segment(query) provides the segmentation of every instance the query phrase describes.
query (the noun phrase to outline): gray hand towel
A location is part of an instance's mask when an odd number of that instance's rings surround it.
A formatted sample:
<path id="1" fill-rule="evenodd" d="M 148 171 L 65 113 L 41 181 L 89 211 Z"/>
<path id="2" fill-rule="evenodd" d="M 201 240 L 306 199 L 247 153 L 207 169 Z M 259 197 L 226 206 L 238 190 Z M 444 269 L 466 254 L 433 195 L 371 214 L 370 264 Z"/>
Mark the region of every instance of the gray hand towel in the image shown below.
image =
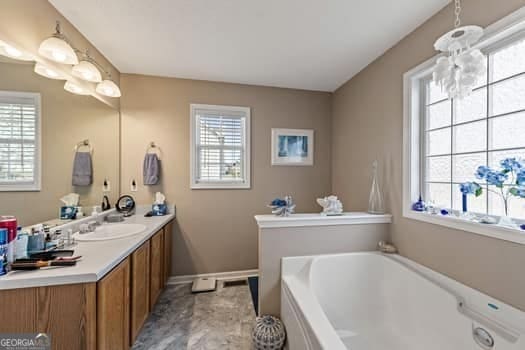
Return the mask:
<path id="1" fill-rule="evenodd" d="M 160 177 L 160 161 L 156 153 L 147 153 L 145 156 L 143 166 L 143 177 L 144 185 L 154 185 L 158 184 Z"/>
<path id="2" fill-rule="evenodd" d="M 72 186 L 88 186 L 92 184 L 93 180 L 92 158 L 90 152 L 76 152 L 75 155 L 73 167 L 72 182 Z"/>

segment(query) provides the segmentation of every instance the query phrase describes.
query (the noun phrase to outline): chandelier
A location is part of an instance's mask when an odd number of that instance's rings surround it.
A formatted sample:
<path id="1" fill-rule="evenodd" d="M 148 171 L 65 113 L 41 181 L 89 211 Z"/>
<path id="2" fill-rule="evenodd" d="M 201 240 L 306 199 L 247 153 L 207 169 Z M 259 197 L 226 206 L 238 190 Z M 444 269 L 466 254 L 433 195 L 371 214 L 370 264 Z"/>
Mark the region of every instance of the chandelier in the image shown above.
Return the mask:
<path id="1" fill-rule="evenodd" d="M 481 27 L 472 25 L 468 26 L 460 26 L 461 22 L 460 18 L 461 8 L 460 0 L 455 0 L 455 20 L 454 29 L 441 36 L 434 44 L 435 49 L 446 54 L 437 59 L 435 67 L 433 69 L 433 81 L 441 87 L 442 91 L 446 92 L 449 98 L 462 98 L 469 95 L 478 83 L 478 80 L 484 76 L 486 71 L 486 59 L 479 49 L 473 49 L 472 45 L 479 41 L 483 34 L 483 30 Z"/>

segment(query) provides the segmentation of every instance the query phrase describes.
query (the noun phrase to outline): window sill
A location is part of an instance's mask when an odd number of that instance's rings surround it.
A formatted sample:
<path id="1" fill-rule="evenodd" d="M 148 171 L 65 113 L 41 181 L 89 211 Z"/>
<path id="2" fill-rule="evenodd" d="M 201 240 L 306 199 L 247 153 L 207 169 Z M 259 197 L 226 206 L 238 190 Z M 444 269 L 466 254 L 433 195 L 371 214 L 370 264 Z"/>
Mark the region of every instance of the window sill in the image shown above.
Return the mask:
<path id="1" fill-rule="evenodd" d="M 449 216 L 435 215 L 422 212 L 408 211 L 403 216 L 410 219 L 424 222 L 473 233 L 494 238 L 525 245 L 525 231 L 520 229 L 514 229 L 501 226 L 494 224 L 482 224 L 455 217 Z"/>
<path id="2" fill-rule="evenodd" d="M 231 190 L 238 189 L 250 189 L 251 187 L 250 183 L 243 183 L 245 182 L 237 183 L 228 182 L 222 183 L 208 183 L 202 182 L 204 183 L 192 183 L 191 185 L 191 189 L 233 189 Z"/>

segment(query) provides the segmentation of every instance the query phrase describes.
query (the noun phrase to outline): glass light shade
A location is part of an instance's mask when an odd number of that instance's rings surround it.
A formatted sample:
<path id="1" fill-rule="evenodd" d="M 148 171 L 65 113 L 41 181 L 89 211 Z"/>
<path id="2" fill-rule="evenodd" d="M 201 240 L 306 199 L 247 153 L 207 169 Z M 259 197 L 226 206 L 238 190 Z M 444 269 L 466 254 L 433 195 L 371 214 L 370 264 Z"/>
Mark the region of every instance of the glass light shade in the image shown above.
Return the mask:
<path id="1" fill-rule="evenodd" d="M 63 74 L 53 69 L 48 67 L 41 63 L 37 62 L 35 65 L 34 69 L 35 73 L 36 73 L 47 78 L 59 80 L 62 80 L 66 79 L 63 75 Z"/>
<path id="2" fill-rule="evenodd" d="M 74 94 L 81 95 L 90 95 L 91 93 L 82 87 L 81 87 L 73 82 L 72 82 L 68 80 L 65 84 L 64 87 L 65 90 Z"/>
<path id="3" fill-rule="evenodd" d="M 96 92 L 102 95 L 110 97 L 121 97 L 121 92 L 119 88 L 113 81 L 109 80 L 104 80 L 98 84 L 96 88 Z"/>
<path id="4" fill-rule="evenodd" d="M 88 61 L 80 61 L 77 65 L 73 66 L 72 71 L 72 75 L 89 82 L 98 83 L 102 81 L 102 77 L 100 72 L 94 64 Z"/>
<path id="5" fill-rule="evenodd" d="M 18 60 L 29 61 L 33 60 L 31 56 L 27 54 L 15 47 L 0 40 L 0 55 L 1 55 L 14 59 Z"/>
<path id="6" fill-rule="evenodd" d="M 41 43 L 38 51 L 40 55 L 41 55 L 53 61 L 64 64 L 70 64 L 74 65 L 79 63 L 78 58 L 74 50 L 68 43 L 61 39 L 55 37 L 51 37 L 46 39 Z"/>

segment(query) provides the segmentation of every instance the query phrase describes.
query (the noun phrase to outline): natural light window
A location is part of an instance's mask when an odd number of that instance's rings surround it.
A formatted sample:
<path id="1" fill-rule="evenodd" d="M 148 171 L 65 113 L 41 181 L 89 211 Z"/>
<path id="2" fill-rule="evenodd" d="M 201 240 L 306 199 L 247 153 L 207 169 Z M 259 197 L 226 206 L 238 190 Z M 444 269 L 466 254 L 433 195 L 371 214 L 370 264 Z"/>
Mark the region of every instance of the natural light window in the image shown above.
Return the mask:
<path id="1" fill-rule="evenodd" d="M 481 182 L 474 175 L 478 166 L 485 165 L 494 168 L 498 168 L 502 159 L 513 157 L 525 159 L 525 39 L 521 38 L 500 47 L 485 51 L 488 71 L 485 78 L 471 95 L 461 100 L 449 100 L 430 79 L 424 81 L 422 94 L 424 102 L 422 126 L 424 126 L 423 143 L 424 147 L 423 172 L 423 193 L 425 198 L 439 206 L 461 210 L 461 194 L 458 184 L 469 181 L 477 181 L 485 189 L 480 197 L 469 197 L 469 211 L 494 215 L 503 215 L 503 203 L 500 196 L 495 194 L 496 188 Z M 523 199 L 514 196 L 509 202 L 509 216 L 517 218 L 525 218 L 525 204 Z"/>
<path id="2" fill-rule="evenodd" d="M 29 93 L 0 91 L 0 191 L 33 191 L 40 190 L 40 168 L 39 164 L 40 154 L 39 126 L 40 120 L 40 95 L 35 93 Z"/>
<path id="3" fill-rule="evenodd" d="M 203 188 L 250 188 L 250 109 L 245 107 L 205 105 L 191 104 L 191 187 L 196 189 Z"/>
<path id="4" fill-rule="evenodd" d="M 525 223 L 525 199 L 518 196 L 508 196 L 508 218 L 513 220 L 513 225 L 505 226 L 497 223 L 500 217 L 505 215 L 504 202 L 501 193 L 511 189 L 510 184 L 516 181 L 511 172 L 502 189 L 490 184 L 486 180 L 475 176 L 479 166 L 486 166 L 499 171 L 503 159 L 514 158 L 525 162 L 525 12 L 504 19 L 485 30 L 486 35 L 477 46 L 486 56 L 486 72 L 471 94 L 461 99 L 448 99 L 446 94 L 432 80 L 432 69 L 437 61 L 435 57 L 404 74 L 404 113 L 403 216 L 525 244 L 525 231 L 519 227 Z M 480 196 L 468 195 L 468 212 L 475 216 L 462 215 L 463 199 L 459 184 L 476 181 L 482 189 Z M 420 212 L 413 207 L 420 195 L 427 207 L 445 209 L 444 213 L 433 209 Z M 482 224 L 483 220 L 496 220 L 494 225 Z"/>

